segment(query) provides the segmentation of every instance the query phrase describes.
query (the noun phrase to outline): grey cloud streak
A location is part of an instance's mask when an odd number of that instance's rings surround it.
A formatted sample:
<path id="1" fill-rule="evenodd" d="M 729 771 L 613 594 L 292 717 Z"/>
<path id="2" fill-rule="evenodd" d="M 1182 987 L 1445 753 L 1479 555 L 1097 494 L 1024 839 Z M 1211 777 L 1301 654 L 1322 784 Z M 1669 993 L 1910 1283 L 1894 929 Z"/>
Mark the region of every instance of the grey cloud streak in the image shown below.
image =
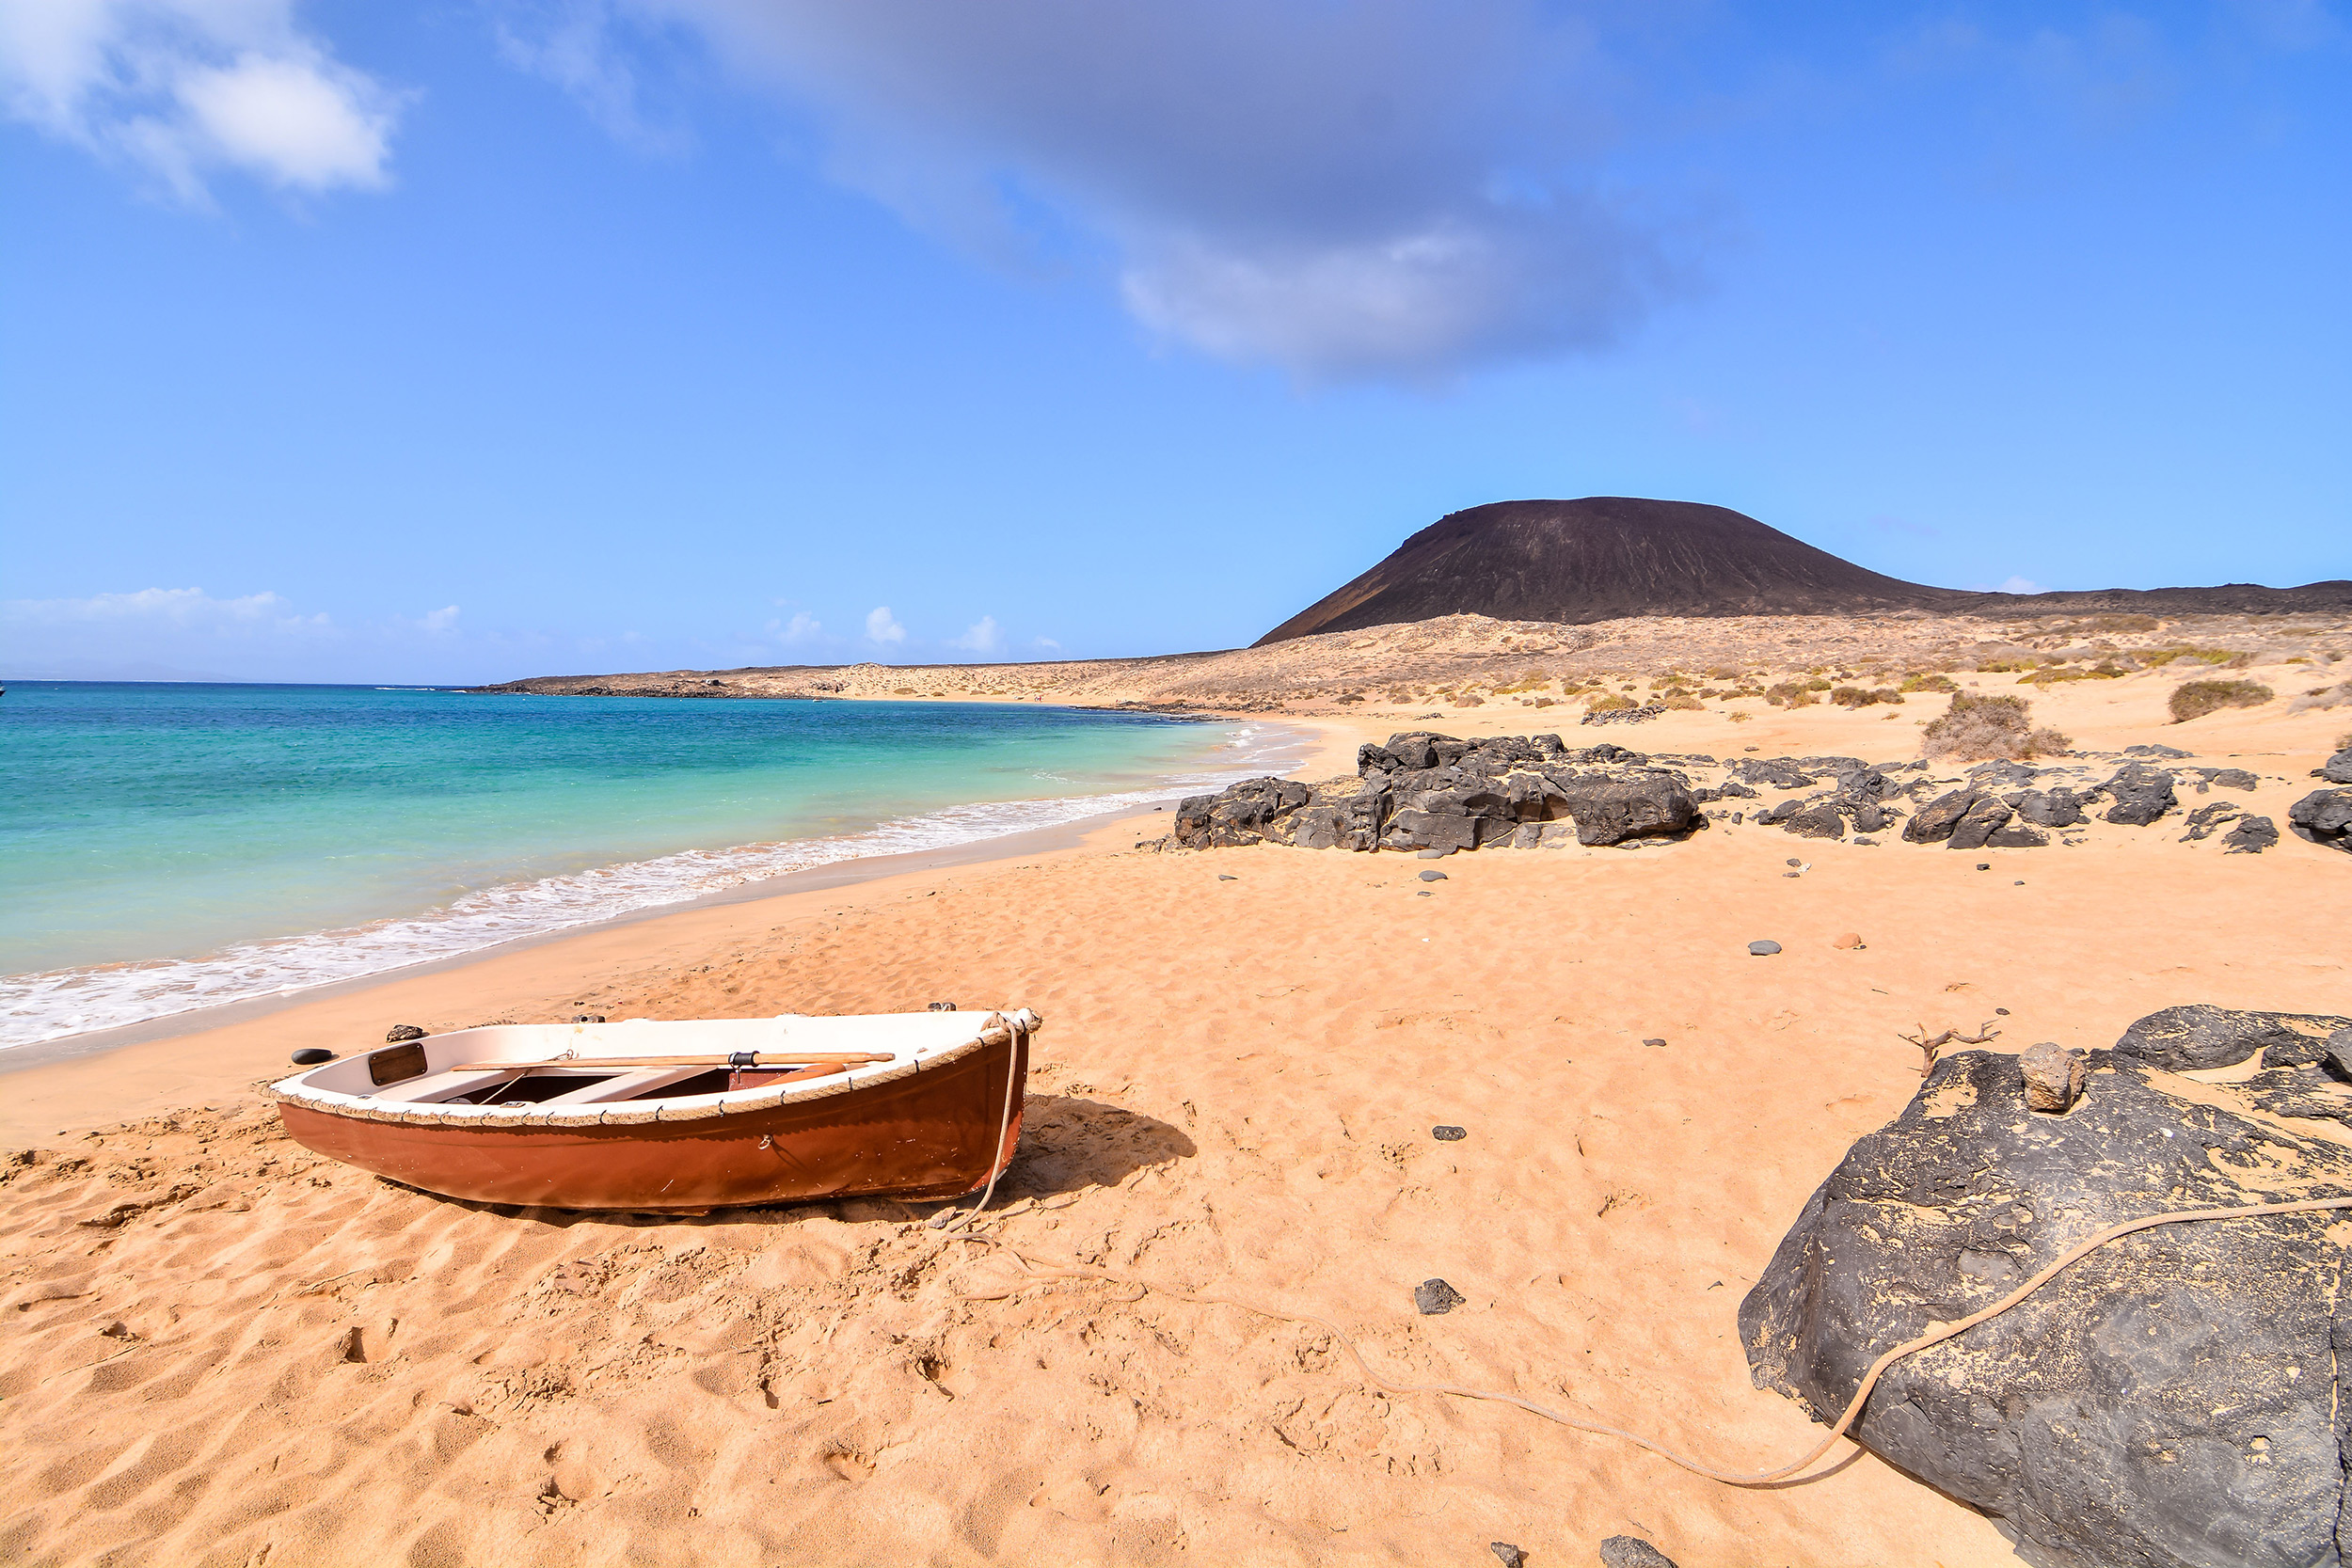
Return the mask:
<path id="1" fill-rule="evenodd" d="M 1598 39 L 1569 11 L 1504 0 L 1144 4 L 1137 0 L 612 0 L 569 15 L 605 18 L 604 45 L 618 56 L 640 39 L 691 33 L 739 81 L 781 95 L 815 123 L 829 175 L 888 204 L 917 227 L 998 261 L 1062 250 L 1106 253 L 1126 308 L 1158 336 L 1230 360 L 1277 364 L 1303 380 L 1441 381 L 1473 365 L 1601 347 L 1620 338 L 1684 281 L 1671 226 L 1611 188 L 1604 175 L 1619 78 Z"/>

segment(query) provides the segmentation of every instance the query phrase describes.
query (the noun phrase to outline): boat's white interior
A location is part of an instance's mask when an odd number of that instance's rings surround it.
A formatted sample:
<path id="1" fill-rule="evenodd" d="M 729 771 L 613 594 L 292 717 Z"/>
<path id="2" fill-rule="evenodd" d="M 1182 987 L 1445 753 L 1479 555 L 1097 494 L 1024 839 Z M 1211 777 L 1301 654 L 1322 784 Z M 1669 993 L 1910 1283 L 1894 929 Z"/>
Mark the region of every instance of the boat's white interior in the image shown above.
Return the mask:
<path id="1" fill-rule="evenodd" d="M 900 1014 L 676 1022 L 634 1020 L 612 1023 L 485 1026 L 364 1050 L 296 1074 L 273 1085 L 285 1100 L 374 1119 L 573 1125 L 716 1116 L 776 1105 L 787 1098 L 821 1098 L 935 1067 L 982 1046 L 984 1034 L 1000 1039 L 1009 1022 L 1034 1029 L 1037 1020 L 1027 1012 L 927 1012 Z M 800 1071 L 770 1065 L 736 1076 L 713 1065 L 632 1065 L 632 1058 L 687 1055 L 725 1057 L 739 1052 L 776 1057 L 855 1053 L 885 1057 L 871 1063 L 820 1065 Z M 526 1081 L 513 1101 L 499 1093 L 486 1104 L 469 1099 Z M 662 1093 L 697 1078 L 696 1092 L 724 1083 L 718 1092 Z"/>

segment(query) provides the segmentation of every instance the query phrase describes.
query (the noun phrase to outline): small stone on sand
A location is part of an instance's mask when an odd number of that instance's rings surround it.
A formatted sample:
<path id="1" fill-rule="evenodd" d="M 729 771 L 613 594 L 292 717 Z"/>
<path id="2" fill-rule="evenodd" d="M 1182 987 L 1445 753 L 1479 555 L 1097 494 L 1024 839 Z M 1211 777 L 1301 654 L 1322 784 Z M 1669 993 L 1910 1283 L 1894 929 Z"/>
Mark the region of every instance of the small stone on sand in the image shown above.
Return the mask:
<path id="1" fill-rule="evenodd" d="M 1766 956 L 1776 955 L 1782 951 L 1781 945 L 1776 942 L 1769 940 L 1760 940 L 1748 943 L 1748 951 L 1755 956 Z"/>
<path id="2" fill-rule="evenodd" d="M 1630 1536 L 1620 1535 L 1611 1537 L 1601 1543 L 1598 1556 L 1605 1568 L 1677 1568 L 1675 1563 L 1645 1540 Z"/>
<path id="3" fill-rule="evenodd" d="M 1433 1138 L 1438 1141 L 1461 1141 L 1467 1137 L 1466 1128 L 1455 1125 L 1437 1125 L 1431 1129 Z"/>
<path id="4" fill-rule="evenodd" d="M 1863 948 L 1864 942 L 1859 933 L 1848 932 L 1840 935 L 1834 940 L 1833 946 L 1837 949 L 1857 950 Z"/>
<path id="5" fill-rule="evenodd" d="M 1490 1544 L 1490 1549 L 1505 1568 L 1524 1568 L 1526 1555 L 1520 1547 L 1513 1544 L 1493 1541 Z"/>
<path id="6" fill-rule="evenodd" d="M 1442 1278 L 1430 1278 L 1414 1290 L 1414 1302 L 1422 1315 L 1442 1315 L 1467 1300 Z"/>
<path id="7" fill-rule="evenodd" d="M 1642 1042 L 1645 1047 L 1660 1048 L 1665 1047 L 1668 1043 L 1663 1037 L 1646 1037 Z"/>
<path id="8" fill-rule="evenodd" d="M 1217 879 L 1222 880 L 1233 880 L 1238 879 L 1229 874 L 1218 874 Z"/>
<path id="9" fill-rule="evenodd" d="M 1432 882 L 1439 880 L 1450 879 L 1448 874 L 1435 869 L 1422 870 L 1419 875 L 1420 879 L 1426 882 Z"/>

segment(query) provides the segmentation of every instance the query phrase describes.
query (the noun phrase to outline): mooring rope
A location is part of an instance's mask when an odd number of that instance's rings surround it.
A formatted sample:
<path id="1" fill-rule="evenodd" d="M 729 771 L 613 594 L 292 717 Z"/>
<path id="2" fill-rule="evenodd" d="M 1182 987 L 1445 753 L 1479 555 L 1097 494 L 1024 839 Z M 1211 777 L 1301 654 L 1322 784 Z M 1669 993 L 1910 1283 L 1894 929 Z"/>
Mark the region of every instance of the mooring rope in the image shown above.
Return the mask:
<path id="1" fill-rule="evenodd" d="M 1512 1393 L 1445 1383 L 1403 1384 L 1382 1376 L 1370 1366 L 1352 1336 L 1325 1317 L 1281 1310 L 1237 1298 L 1187 1291 L 1163 1283 L 1081 1265 L 1054 1265 L 1030 1258 L 995 1237 L 966 1232 L 951 1239 L 999 1248 L 1031 1277 L 1093 1279 L 1155 1292 L 1194 1305 L 1230 1307 L 1273 1321 L 1314 1325 L 1343 1346 L 1369 1386 L 1393 1395 L 1430 1393 L 1508 1404 L 1580 1432 L 1626 1440 L 1697 1475 L 1732 1485 L 1756 1487 L 1804 1483 L 1830 1472 L 1799 1477 L 1847 1433 L 1883 1374 L 1899 1360 L 1950 1338 L 2019 1305 L 2081 1258 L 2124 1236 L 2158 1226 L 2352 1209 L 2352 1196 L 2226 1208 L 2169 1212 L 2110 1226 L 2079 1242 L 2005 1297 L 1960 1320 L 1935 1325 L 1927 1333 L 1883 1353 L 1870 1366 L 1836 1422 L 1820 1443 L 1790 1464 L 1761 1471 L 1733 1471 L 1704 1464 L 1638 1433 L 1582 1419 Z"/>

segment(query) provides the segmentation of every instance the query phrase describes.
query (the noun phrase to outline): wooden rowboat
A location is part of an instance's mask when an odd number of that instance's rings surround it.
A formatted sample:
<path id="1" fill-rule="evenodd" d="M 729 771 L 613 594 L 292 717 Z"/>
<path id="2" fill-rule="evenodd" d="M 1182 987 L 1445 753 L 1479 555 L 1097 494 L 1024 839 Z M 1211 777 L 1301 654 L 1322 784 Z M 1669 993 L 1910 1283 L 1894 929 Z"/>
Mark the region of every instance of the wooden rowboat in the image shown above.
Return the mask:
<path id="1" fill-rule="evenodd" d="M 453 1032 L 349 1055 L 273 1085 L 287 1132 L 314 1152 L 427 1191 L 482 1202 L 585 1210 L 683 1211 L 869 1196 L 951 1199 L 985 1185 L 1009 1163 L 1018 1144 L 1029 1039 L 1042 1021 L 1027 1010 L 746 1020 L 493 1026 Z"/>

